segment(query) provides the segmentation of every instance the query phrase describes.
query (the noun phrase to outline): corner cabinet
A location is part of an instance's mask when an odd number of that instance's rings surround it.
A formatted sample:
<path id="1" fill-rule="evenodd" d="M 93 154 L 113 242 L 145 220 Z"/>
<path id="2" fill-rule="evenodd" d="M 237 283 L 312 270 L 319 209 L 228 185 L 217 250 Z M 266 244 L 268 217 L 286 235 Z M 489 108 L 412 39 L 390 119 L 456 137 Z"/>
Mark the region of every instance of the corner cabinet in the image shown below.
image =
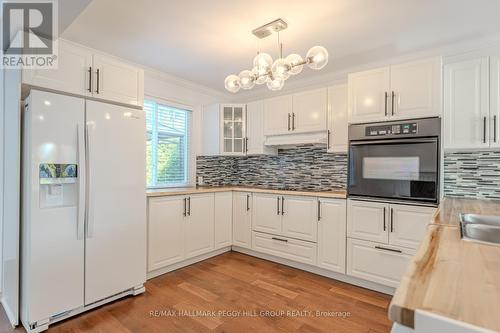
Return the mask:
<path id="1" fill-rule="evenodd" d="M 348 80 L 349 100 L 348 98 L 349 123 L 358 123 L 439 116 L 441 107 L 441 84 L 442 80 L 441 73 L 441 58 L 437 57 L 396 65 L 350 74 Z"/>
<path id="2" fill-rule="evenodd" d="M 142 107 L 144 99 L 144 71 L 117 58 L 99 53 L 79 45 L 60 39 L 59 43 L 58 68 L 45 70 L 23 70 L 22 84 L 84 96 L 88 96 L 118 103 Z"/>

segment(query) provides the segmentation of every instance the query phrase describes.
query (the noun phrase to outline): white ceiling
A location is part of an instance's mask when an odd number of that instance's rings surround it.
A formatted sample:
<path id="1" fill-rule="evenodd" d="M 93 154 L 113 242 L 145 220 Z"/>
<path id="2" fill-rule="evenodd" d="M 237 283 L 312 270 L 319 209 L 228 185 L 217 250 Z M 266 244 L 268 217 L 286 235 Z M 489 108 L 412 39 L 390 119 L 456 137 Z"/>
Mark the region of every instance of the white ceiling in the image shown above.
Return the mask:
<path id="1" fill-rule="evenodd" d="M 500 0 L 275 0 L 236 1 L 232 0 L 140 0 L 94 0 L 64 32 L 63 37 L 83 44 L 224 92 L 224 79 L 227 75 L 251 68 L 252 59 L 259 47 L 259 40 L 250 33 L 252 29 L 277 18 L 284 18 L 290 27 L 281 34 L 285 55 L 293 52 L 304 55 L 311 46 L 322 45 L 330 51 L 330 62 L 322 72 L 335 71 L 359 65 L 378 57 L 396 56 L 462 40 L 480 38 L 500 33 Z M 260 41 L 261 50 L 277 56 L 276 35 Z M 308 69 L 291 81 L 309 77 L 319 73 Z"/>

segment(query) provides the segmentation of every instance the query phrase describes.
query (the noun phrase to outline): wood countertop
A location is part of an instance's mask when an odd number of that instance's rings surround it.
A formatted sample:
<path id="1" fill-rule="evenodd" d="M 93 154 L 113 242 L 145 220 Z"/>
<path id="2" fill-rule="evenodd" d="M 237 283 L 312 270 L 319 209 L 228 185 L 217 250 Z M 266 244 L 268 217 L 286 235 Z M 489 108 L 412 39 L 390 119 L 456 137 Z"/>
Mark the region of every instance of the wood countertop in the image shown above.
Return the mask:
<path id="1" fill-rule="evenodd" d="M 446 198 L 441 204 L 432 224 L 427 227 L 427 232 L 416 254 L 413 258 L 389 306 L 389 318 L 393 321 L 408 327 L 414 328 L 414 320 L 415 310 L 423 310 L 491 330 L 500 332 L 500 318 L 498 310 L 500 303 L 500 245 L 487 245 L 461 239 L 458 213 L 474 213 L 486 215 L 500 215 L 500 201 L 491 201 L 464 199 Z"/>
<path id="2" fill-rule="evenodd" d="M 347 196 L 346 190 L 318 191 L 306 191 L 284 190 L 271 189 L 259 187 L 245 186 L 204 186 L 200 187 L 189 187 L 165 189 L 152 189 L 147 191 L 147 196 L 150 197 L 173 196 L 178 195 L 186 195 L 204 193 L 211 193 L 232 191 L 243 192 L 264 193 L 282 195 L 310 196 L 314 197 L 331 198 L 345 199 Z"/>

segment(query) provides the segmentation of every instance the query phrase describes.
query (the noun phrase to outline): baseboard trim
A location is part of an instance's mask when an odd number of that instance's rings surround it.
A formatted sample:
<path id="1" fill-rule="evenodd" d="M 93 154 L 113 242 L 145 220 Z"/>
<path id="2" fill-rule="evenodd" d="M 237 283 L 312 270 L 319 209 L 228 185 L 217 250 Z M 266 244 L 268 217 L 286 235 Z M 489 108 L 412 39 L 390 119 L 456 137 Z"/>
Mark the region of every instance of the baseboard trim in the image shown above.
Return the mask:
<path id="1" fill-rule="evenodd" d="M 295 268 L 326 277 L 343 282 L 379 292 L 390 295 L 395 294 L 395 288 L 390 287 L 353 277 L 314 266 L 309 265 L 282 258 L 248 249 L 236 246 L 232 246 L 232 250 L 238 252 L 266 260 L 274 262 Z"/>
<path id="2" fill-rule="evenodd" d="M 196 263 L 224 253 L 231 251 L 231 245 L 223 248 L 212 251 L 205 254 L 201 255 L 181 261 L 177 263 L 161 268 L 147 273 L 147 278 L 148 280 L 159 276 L 179 269 Z"/>

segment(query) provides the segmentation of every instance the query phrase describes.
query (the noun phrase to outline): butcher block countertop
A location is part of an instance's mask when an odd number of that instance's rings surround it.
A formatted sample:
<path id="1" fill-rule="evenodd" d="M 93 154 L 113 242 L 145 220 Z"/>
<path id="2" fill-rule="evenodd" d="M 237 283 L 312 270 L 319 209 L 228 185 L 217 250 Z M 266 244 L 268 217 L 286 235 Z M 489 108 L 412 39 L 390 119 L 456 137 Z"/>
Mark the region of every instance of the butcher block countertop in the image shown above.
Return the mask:
<path id="1" fill-rule="evenodd" d="M 416 254 L 413 258 L 393 298 L 389 308 L 389 318 L 393 321 L 408 327 L 414 328 L 414 320 L 415 310 L 422 310 L 491 330 L 500 332 L 500 318 L 498 310 L 500 306 L 500 245 L 487 245 L 461 239 L 458 213 L 473 213 L 487 215 L 500 215 L 500 201 L 492 201 L 446 198 L 442 203 L 431 224 L 427 228 L 427 232 Z"/>
<path id="2" fill-rule="evenodd" d="M 334 198 L 345 199 L 347 195 L 345 190 L 321 191 L 307 191 L 285 190 L 270 189 L 259 187 L 237 186 L 201 186 L 199 187 L 189 187 L 165 189 L 152 189 L 147 191 L 147 197 L 154 197 L 168 196 L 181 195 L 190 195 L 202 193 L 209 193 L 233 191 L 243 192 L 264 193 L 280 195 L 288 195 L 307 196 L 329 198 Z"/>

